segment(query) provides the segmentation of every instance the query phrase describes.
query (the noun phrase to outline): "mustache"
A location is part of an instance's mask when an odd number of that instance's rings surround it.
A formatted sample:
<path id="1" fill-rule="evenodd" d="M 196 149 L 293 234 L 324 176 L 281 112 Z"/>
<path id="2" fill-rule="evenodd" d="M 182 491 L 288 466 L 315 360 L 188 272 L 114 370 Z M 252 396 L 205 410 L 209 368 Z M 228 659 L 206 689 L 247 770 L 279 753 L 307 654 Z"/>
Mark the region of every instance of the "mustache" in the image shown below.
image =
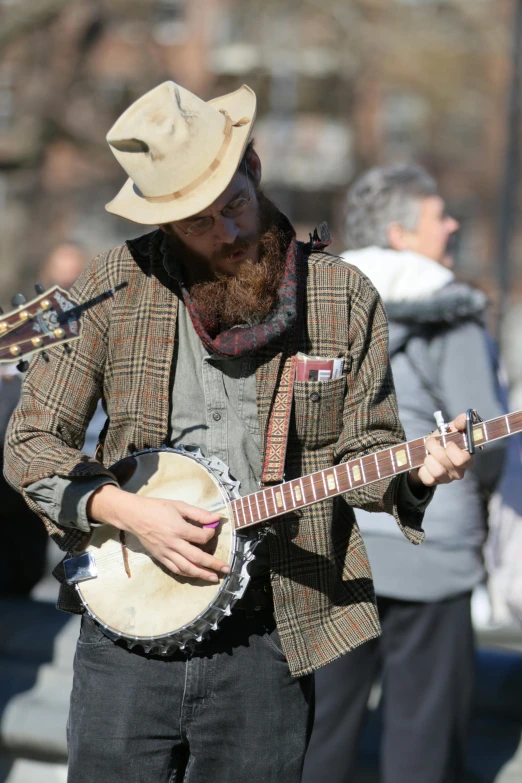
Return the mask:
<path id="1" fill-rule="evenodd" d="M 226 260 L 236 253 L 239 252 L 245 252 L 259 241 L 259 234 L 253 234 L 246 237 L 242 237 L 237 239 L 232 243 L 221 249 L 219 253 L 216 257 L 222 260 Z"/>

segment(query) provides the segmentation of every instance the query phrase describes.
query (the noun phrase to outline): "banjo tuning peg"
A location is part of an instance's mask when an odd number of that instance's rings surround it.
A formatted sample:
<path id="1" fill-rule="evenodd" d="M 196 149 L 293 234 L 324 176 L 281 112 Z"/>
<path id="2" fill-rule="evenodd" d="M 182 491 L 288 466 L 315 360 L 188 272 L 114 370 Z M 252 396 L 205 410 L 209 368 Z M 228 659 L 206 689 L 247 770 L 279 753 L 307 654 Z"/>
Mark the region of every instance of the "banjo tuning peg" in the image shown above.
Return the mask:
<path id="1" fill-rule="evenodd" d="M 19 293 L 14 296 L 13 296 L 11 301 L 14 308 L 15 307 L 19 307 L 26 303 L 27 301 L 26 297 L 21 293 Z"/>

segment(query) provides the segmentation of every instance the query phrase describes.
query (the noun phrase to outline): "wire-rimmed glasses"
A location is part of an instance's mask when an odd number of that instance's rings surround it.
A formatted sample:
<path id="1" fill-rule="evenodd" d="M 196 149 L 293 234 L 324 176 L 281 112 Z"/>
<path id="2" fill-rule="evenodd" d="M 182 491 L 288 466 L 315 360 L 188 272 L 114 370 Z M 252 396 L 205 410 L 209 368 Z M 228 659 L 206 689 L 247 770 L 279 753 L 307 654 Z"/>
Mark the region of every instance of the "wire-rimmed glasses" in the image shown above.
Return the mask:
<path id="1" fill-rule="evenodd" d="M 245 160 L 245 168 L 248 190 L 248 198 L 244 197 L 236 198 L 227 204 L 222 210 L 218 210 L 214 215 L 205 216 L 197 219 L 189 226 L 188 230 L 183 229 L 179 224 L 176 224 L 181 231 L 186 235 L 197 236 L 201 236 L 207 233 L 213 228 L 217 215 L 221 215 L 226 218 L 236 218 L 245 212 L 251 205 L 252 199 L 247 165 Z"/>

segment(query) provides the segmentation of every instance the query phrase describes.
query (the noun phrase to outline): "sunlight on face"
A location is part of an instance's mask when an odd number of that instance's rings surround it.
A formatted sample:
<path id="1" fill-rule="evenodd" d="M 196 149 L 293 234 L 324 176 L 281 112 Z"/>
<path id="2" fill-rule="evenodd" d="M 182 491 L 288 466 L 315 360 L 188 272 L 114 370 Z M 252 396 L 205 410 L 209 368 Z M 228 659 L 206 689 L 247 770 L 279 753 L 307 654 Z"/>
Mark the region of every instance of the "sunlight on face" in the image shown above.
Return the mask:
<path id="1" fill-rule="evenodd" d="M 254 262 L 258 261 L 258 243 L 260 230 L 259 207 L 255 189 L 248 181 L 244 169 L 235 174 L 227 188 L 208 208 L 185 220 L 169 224 L 168 232 L 183 244 L 190 252 L 192 259 L 197 258 L 202 265 L 206 265 L 210 272 L 235 276 L 241 264 L 248 259 Z M 213 225 L 207 232 L 200 235 L 196 233 L 189 233 L 194 225 L 198 226 L 197 221 L 210 216 L 214 219 Z M 249 199 L 248 207 L 238 215 L 235 208 L 239 199 Z"/>
<path id="2" fill-rule="evenodd" d="M 407 248 L 434 260 L 450 268 L 453 264 L 452 259 L 446 250 L 450 236 L 459 229 L 459 223 L 446 213 L 444 200 L 438 196 L 432 196 L 421 199 L 420 204 L 420 214 L 415 232 L 406 232 Z"/>

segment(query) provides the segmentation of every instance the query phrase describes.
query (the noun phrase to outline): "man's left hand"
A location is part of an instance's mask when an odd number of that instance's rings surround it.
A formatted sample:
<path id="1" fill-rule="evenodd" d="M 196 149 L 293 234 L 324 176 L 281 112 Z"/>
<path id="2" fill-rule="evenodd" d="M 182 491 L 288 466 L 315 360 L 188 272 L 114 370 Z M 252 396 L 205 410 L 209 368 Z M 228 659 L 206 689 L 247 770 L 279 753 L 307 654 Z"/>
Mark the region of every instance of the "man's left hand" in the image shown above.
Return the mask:
<path id="1" fill-rule="evenodd" d="M 423 486 L 430 487 L 440 484 L 447 484 L 454 480 L 461 480 L 466 470 L 473 464 L 473 458 L 468 452 L 459 448 L 456 443 L 449 442 L 445 448 L 437 439 L 438 431 L 436 431 L 426 440 L 426 448 L 428 452 L 421 467 L 408 471 L 408 482 L 412 492 L 419 491 Z M 461 413 L 449 426 L 449 432 L 466 431 L 466 415 Z"/>

